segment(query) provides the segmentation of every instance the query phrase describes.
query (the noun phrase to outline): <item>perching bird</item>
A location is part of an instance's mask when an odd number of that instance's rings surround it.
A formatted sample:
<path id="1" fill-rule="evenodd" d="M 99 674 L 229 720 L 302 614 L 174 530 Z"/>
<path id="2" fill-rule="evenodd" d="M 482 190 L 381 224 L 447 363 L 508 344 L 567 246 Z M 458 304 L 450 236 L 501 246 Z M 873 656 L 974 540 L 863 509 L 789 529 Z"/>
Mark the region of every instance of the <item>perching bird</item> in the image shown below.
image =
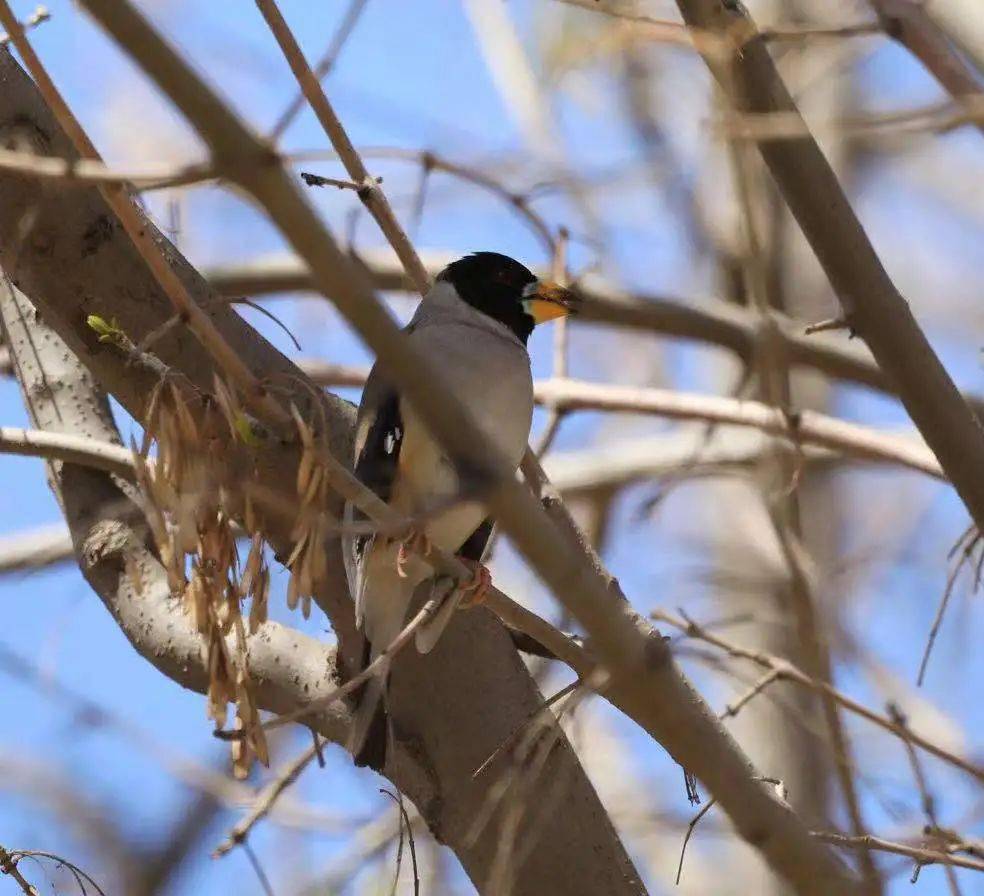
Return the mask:
<path id="1" fill-rule="evenodd" d="M 386 381 L 378 364 L 371 370 L 364 391 L 355 430 L 355 476 L 406 518 L 423 521 L 412 536 L 348 535 L 344 545 L 346 572 L 354 600 L 356 619 L 366 637 L 365 665 L 377 658 L 404 628 L 414 590 L 434 572 L 411 548 L 423 539 L 448 552 L 456 552 L 477 569 L 474 581 L 465 587 L 481 594 L 489 585 L 488 573 L 479 562 L 492 525 L 481 502 L 462 497 L 457 472 L 398 389 Z M 537 279 L 525 266 L 504 255 L 482 251 L 449 264 L 439 275 L 403 332 L 416 348 L 432 360 L 450 388 L 469 409 L 476 424 L 515 468 L 520 464 L 528 440 L 533 410 L 533 391 L 527 340 L 535 325 L 571 312 L 575 296 L 565 288 Z M 389 663 L 362 688 L 349 745 L 358 765 L 384 766 L 387 741 L 385 695 Z M 436 618 L 416 633 L 417 650 L 428 652 L 453 612 L 455 601 L 447 600 Z M 346 521 L 361 519 L 353 507 L 346 506 Z"/>

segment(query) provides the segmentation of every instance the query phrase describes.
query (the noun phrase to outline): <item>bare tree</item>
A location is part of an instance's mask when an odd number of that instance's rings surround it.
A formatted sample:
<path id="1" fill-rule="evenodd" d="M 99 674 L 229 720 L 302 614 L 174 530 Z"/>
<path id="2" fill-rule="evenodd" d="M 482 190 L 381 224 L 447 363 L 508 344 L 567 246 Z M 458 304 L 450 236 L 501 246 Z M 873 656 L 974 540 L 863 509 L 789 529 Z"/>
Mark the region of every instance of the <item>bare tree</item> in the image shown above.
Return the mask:
<path id="1" fill-rule="evenodd" d="M 961 570 L 978 580 L 984 446 L 976 396 L 962 394 L 895 283 L 850 202 L 864 164 L 893 164 L 939 129 L 981 125 L 976 34 L 947 3 L 755 4 L 758 25 L 739 3 L 679 1 L 680 21 L 632 2 L 569 0 L 534 5 L 548 26 L 531 49 L 505 4 L 465 3 L 477 50 L 527 149 L 519 171 L 420 149 L 357 146 L 323 83 L 372 3 L 350 2 L 321 62 L 311 63 L 277 0 L 255 0 L 264 35 L 292 75 L 295 98 L 266 139 L 129 0 L 85 0 L 79 5 L 184 118 L 207 154 L 197 162 L 106 165 L 7 1 L 0 0 L 0 20 L 20 58 L 0 56 L 0 333 L 4 374 L 18 381 L 29 426 L 0 426 L 0 451 L 43 458 L 67 528 L 19 535 L 0 544 L 0 569 L 13 572 L 72 558 L 128 643 L 163 676 L 206 697 L 205 711 L 231 758 L 217 766 L 178 761 L 149 734 L 67 684 L 52 696 L 73 707 L 77 724 L 106 726 L 193 789 L 181 816 L 143 845 L 55 769 L 10 756 L 53 816 L 101 819 L 96 827 L 77 826 L 127 893 L 162 893 L 198 855 L 243 853 L 265 892 L 339 890 L 395 852 L 397 882 L 416 891 L 447 892 L 463 883 L 445 859 L 447 847 L 479 893 L 648 893 L 682 880 L 686 892 L 887 893 L 899 869 L 939 865 L 950 893 L 984 870 L 979 841 L 981 767 L 927 695 L 916 694 L 853 619 L 852 600 L 890 614 L 863 575 L 911 539 L 921 545 L 943 598 L 924 653 L 928 658 Z M 410 524 L 351 475 L 353 406 L 331 390 L 361 386 L 367 371 L 347 357 L 288 357 L 244 317 L 254 298 L 291 292 L 319 295 L 378 358 L 488 508 L 518 556 L 507 568 L 532 572 L 546 589 L 493 588 L 481 607 L 459 610 L 432 654 L 416 653 L 413 632 L 441 609 L 454 587 L 427 589 L 386 654 L 395 666 L 388 700 L 394 748 L 377 770 L 389 797 L 375 818 L 329 822 L 295 799 L 303 772 L 349 738 L 351 700 L 368 675 L 340 558 L 341 503 L 352 501 L 377 531 L 400 533 Z M 450 256 L 414 245 L 422 214 L 438 215 L 438 178 L 494 199 L 583 300 L 580 320 L 554 334 L 551 376 L 535 383 L 544 423 L 517 476 L 480 433 L 439 367 L 404 340 L 379 292 L 420 296 Z M 177 247 L 180 213 L 155 224 L 158 192 L 176 196 L 210 182 L 244 195 L 290 249 L 290 256 L 198 272 Z M 567 77 L 588 77 L 584 57 L 615 71 L 639 161 L 593 177 L 562 133 L 558 94 Z M 622 287 L 616 269 L 626 191 L 668 209 L 689 241 L 680 294 L 717 285 L 722 298 L 695 302 Z M 851 68 L 860 41 L 884 41 L 889 34 L 949 92 L 937 107 L 884 115 L 863 112 Z M 294 829 L 350 831 L 345 854 L 312 867 L 253 846 L 268 821 Z M 605 558 L 646 545 L 656 530 L 699 568 L 651 587 L 650 570 L 608 568 Z M 840 386 L 863 387 L 900 402 L 916 430 L 838 417 Z M 313 204 L 319 186 L 351 200 L 393 251 L 372 251 Z M 971 517 L 947 578 L 947 537 L 910 520 L 923 496 L 947 493 L 958 526 Z M 311 159 L 276 143 L 308 107 L 334 167 L 326 175 L 295 171 Z M 642 427 L 649 417 L 676 421 L 673 430 L 630 437 L 613 424 L 560 450 L 572 415 L 587 411 Z M 655 342 L 665 336 L 716 351 L 701 357 L 705 395 Z M 26 857 L 56 855 L 41 844 L 2 843 L 0 870 L 31 893 Z M 891 760 L 911 803 L 888 830 L 878 773 Z M 408 201 L 373 173 L 375 163 L 413 164 L 420 173 Z M 432 549 L 424 558 L 440 581 L 462 584 L 473 573 L 460 559 Z M 898 484 L 895 510 L 852 500 L 887 470 Z M 0 669 L 26 685 L 39 680 L 31 661 L 1 648 Z M 289 724 L 312 739 L 294 759 L 282 758 Z M 283 601 L 302 618 L 281 623 L 276 567 L 287 569 Z M 713 114 L 712 137 L 693 135 L 694 105 Z M 140 429 L 127 447 L 108 398 Z M 622 520 L 625 500 L 642 506 L 643 523 Z M 540 210 L 543 188 L 564 198 L 557 210 Z M 583 378 L 591 354 L 609 382 Z M 219 838 L 209 839 L 229 808 L 239 813 Z M 81 888 L 88 872 L 63 861 Z M 954 786 L 934 798 L 936 776 Z"/>

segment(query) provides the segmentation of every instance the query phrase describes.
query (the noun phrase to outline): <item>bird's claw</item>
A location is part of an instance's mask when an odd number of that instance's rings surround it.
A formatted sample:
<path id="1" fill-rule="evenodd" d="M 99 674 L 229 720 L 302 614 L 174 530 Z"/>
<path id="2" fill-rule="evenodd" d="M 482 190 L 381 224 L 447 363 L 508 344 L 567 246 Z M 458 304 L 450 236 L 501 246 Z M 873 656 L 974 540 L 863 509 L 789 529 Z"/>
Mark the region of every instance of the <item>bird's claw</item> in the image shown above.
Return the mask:
<path id="1" fill-rule="evenodd" d="M 426 556 L 431 552 L 431 541 L 422 531 L 412 530 L 401 543 L 397 555 L 396 565 L 398 575 L 402 578 L 408 578 L 406 566 L 411 556 L 416 553 Z"/>
<path id="2" fill-rule="evenodd" d="M 459 584 L 458 589 L 462 596 L 458 607 L 465 608 L 473 607 L 483 603 L 492 586 L 492 579 L 490 571 L 484 564 L 459 558 L 464 564 L 472 569 L 473 575 L 469 581 Z"/>

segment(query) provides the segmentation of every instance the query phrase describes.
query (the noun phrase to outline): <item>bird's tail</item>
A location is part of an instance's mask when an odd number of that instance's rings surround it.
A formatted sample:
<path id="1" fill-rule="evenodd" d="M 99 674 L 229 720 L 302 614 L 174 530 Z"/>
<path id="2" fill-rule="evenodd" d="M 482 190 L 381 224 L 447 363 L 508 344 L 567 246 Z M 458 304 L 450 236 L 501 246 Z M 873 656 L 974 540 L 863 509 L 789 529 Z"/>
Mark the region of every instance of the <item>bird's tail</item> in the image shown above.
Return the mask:
<path id="1" fill-rule="evenodd" d="M 381 675 L 374 675 L 364 685 L 354 714 L 348 748 L 357 766 L 382 770 L 385 764 L 388 739 L 388 720 L 385 703 L 385 694 L 388 678 L 388 670 Z"/>
<path id="2" fill-rule="evenodd" d="M 390 552 L 370 555 L 370 566 L 363 582 L 371 582 L 372 593 L 358 603 L 361 614 L 360 623 L 366 640 L 363 669 L 379 658 L 401 632 L 416 581 L 398 575 L 395 548 Z M 386 659 L 362 688 L 354 714 L 348 748 L 358 766 L 369 766 L 381 771 L 385 763 L 389 730 L 386 705 L 386 695 L 390 672 L 390 661 Z"/>

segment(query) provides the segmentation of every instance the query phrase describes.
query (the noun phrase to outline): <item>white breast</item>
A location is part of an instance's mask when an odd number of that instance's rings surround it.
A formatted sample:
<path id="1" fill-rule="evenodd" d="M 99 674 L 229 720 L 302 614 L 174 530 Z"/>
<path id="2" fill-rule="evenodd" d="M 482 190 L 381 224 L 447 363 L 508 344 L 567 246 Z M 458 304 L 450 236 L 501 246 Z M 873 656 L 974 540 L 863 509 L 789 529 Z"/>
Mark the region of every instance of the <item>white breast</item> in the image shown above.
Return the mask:
<path id="1" fill-rule="evenodd" d="M 527 352 L 517 340 L 484 327 L 477 327 L 470 319 L 459 322 L 439 320 L 416 327 L 408 336 L 430 357 L 439 361 L 447 383 L 467 408 L 481 431 L 509 461 L 513 469 L 519 465 L 528 441 L 533 409 L 532 377 Z M 445 507 L 460 495 L 459 482 L 451 463 L 432 439 L 407 401 L 400 404 L 405 430 L 400 459 L 400 487 L 392 500 L 404 513 L 419 514 Z M 456 551 L 487 515 L 485 508 L 478 502 L 466 502 L 439 514 L 426 528 L 428 536 L 444 549 Z"/>

